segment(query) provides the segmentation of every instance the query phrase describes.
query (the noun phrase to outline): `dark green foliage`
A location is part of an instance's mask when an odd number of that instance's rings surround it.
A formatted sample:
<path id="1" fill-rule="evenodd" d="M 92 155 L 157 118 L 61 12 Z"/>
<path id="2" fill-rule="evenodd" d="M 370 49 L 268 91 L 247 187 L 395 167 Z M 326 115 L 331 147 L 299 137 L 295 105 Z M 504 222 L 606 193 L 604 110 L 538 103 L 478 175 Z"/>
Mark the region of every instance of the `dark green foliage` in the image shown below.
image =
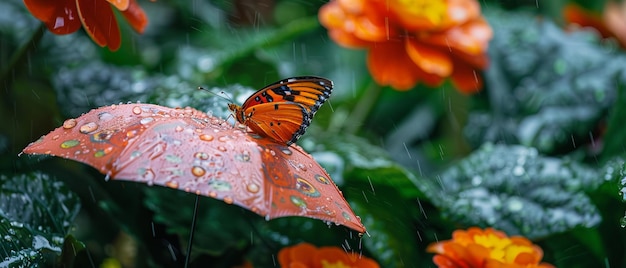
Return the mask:
<path id="1" fill-rule="evenodd" d="M 61 253 L 67 249 L 63 246 L 64 238 L 70 230 L 71 225 L 79 210 L 80 206 L 78 198 L 60 182 L 52 179 L 47 175 L 39 173 L 33 173 L 12 176 L 0 175 L 0 236 L 2 240 L 0 254 L 3 266 L 14 267 L 40 267 L 53 264 Z M 67 252 L 63 252 L 62 263 L 69 264 L 74 260 Z M 78 252 L 82 248 L 77 248 L 74 252 Z"/>
<path id="2" fill-rule="evenodd" d="M 594 170 L 571 161 L 541 156 L 536 149 L 519 146 L 492 145 L 487 144 L 437 177 L 441 190 L 430 194 L 431 200 L 446 211 L 446 215 L 452 219 L 467 225 L 492 226 L 509 234 L 517 234 L 532 238 L 538 238 L 566 231 L 579 226 L 589 228 L 597 226 L 601 219 L 598 210 L 584 191 L 594 191 L 603 180 L 600 175 Z"/>
<path id="3" fill-rule="evenodd" d="M 487 90 L 477 99 L 475 107 L 470 114 L 465 130 L 468 139 L 475 147 L 485 142 L 503 142 L 511 144 L 521 144 L 537 148 L 542 153 L 555 154 L 572 151 L 579 147 L 593 144 L 602 128 L 602 121 L 606 119 L 610 108 L 615 103 L 618 87 L 626 83 L 626 67 L 623 63 L 626 57 L 609 46 L 603 46 L 592 32 L 564 32 L 549 20 L 542 20 L 523 14 L 511 14 L 497 11 L 488 13 L 490 22 L 499 26 L 494 28 L 494 38 L 490 44 L 489 54 L 491 60 L 490 67 L 485 74 Z"/>

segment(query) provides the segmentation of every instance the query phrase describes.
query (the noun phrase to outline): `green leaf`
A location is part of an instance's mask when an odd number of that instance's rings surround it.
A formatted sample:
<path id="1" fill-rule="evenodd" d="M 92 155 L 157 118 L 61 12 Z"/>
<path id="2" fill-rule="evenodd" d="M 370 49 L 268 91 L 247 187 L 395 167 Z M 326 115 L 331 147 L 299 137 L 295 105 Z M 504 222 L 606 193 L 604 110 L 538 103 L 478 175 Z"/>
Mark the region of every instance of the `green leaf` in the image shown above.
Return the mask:
<path id="1" fill-rule="evenodd" d="M 416 199 L 424 196 L 417 185 L 422 185 L 424 189 L 431 189 L 429 181 L 421 181 L 410 172 L 390 159 L 389 155 L 381 148 L 371 144 L 364 139 L 355 136 L 341 135 L 328 136 L 314 132 L 312 136 L 319 142 L 313 142 L 314 138 L 306 138 L 301 143 L 329 173 L 334 181 L 341 186 L 345 197 L 350 203 L 356 214 L 360 216 L 370 236 L 363 238 L 363 243 L 368 251 L 381 262 L 381 267 L 414 267 L 423 262 L 424 250 L 418 246 L 419 241 L 415 237 L 416 230 L 414 226 L 421 209 L 419 205 L 414 203 Z"/>
<path id="2" fill-rule="evenodd" d="M 103 63 L 97 61 L 93 61 L 70 68 L 65 68 L 56 73 L 53 79 L 54 87 L 57 93 L 57 98 L 60 104 L 60 108 L 65 116 L 74 118 L 94 108 L 105 106 L 126 101 L 134 102 L 146 100 L 145 93 L 156 87 L 161 80 L 154 78 L 146 78 L 145 72 L 140 68 L 121 67 Z"/>
<path id="3" fill-rule="evenodd" d="M 510 235 L 519 234 L 531 238 L 541 237 L 570 230 L 576 227 L 595 227 L 601 220 L 598 210 L 585 192 L 597 188 L 603 181 L 600 174 L 593 170 L 577 163 L 566 160 L 541 156 L 535 149 L 521 146 L 492 145 L 487 144 L 459 163 L 443 172 L 437 179 L 441 188 L 435 192 L 426 192 L 434 203 L 441 208 L 451 220 L 460 222 L 468 226 L 490 226 L 504 231 Z"/>
<path id="4" fill-rule="evenodd" d="M 420 262 L 420 256 L 425 256 L 423 249 L 418 246 L 419 242 L 415 235 L 416 231 L 414 226 L 414 215 L 419 215 L 419 210 L 418 206 L 404 200 L 398 190 L 386 185 L 375 184 L 373 187 L 376 191 L 372 192 L 368 190 L 364 192 L 362 198 L 352 198 L 351 206 L 362 219 L 362 223 L 366 226 L 368 234 L 362 238 L 363 243 L 368 250 L 380 261 L 381 267 L 418 267 Z M 357 184 L 353 184 L 352 187 L 364 189 L 369 189 L 369 186 L 365 181 Z"/>
<path id="5" fill-rule="evenodd" d="M 339 135 L 331 137 L 318 133 L 312 135 L 320 135 L 315 138 L 316 142 L 309 138 L 303 139 L 300 143 L 329 173 L 331 177 L 339 186 L 350 181 L 365 182 L 371 184 L 376 184 L 387 185 L 399 190 L 403 197 L 408 198 L 412 198 L 423 197 L 417 187 L 421 182 L 410 172 L 403 167 L 392 161 L 386 151 L 379 147 L 371 144 L 364 139 L 356 136 Z"/>
<path id="6" fill-rule="evenodd" d="M 228 205 L 220 201 L 206 197 L 200 197 L 197 218 L 194 243 L 192 249 L 194 254 L 207 254 L 213 256 L 217 256 L 233 250 L 241 250 L 247 246 L 253 228 L 249 221 L 261 220 L 261 217 L 252 218 L 251 215 L 256 215 L 238 206 Z M 196 196 L 182 191 L 159 187 L 151 187 L 144 190 L 146 194 L 145 205 L 154 211 L 154 221 L 168 226 L 168 233 L 180 235 L 181 244 L 186 246 L 191 229 L 191 224 L 193 216 L 193 210 Z"/>
<path id="7" fill-rule="evenodd" d="M 2 260 L 1 266 L 16 267 L 37 266 L 48 264 L 61 253 L 64 238 L 80 208 L 79 200 L 73 193 L 66 189 L 62 182 L 52 180 L 46 175 L 38 173 L 31 173 L 11 177 L 4 175 L 0 175 L 0 236 L 2 240 L 2 249 L 0 253 Z"/>
<path id="8" fill-rule="evenodd" d="M 624 156 L 626 153 L 626 128 L 624 128 L 624 120 L 626 117 L 626 83 L 620 83 L 616 100 L 609 117 L 608 124 L 604 137 L 604 141 L 602 153 L 601 152 L 602 159 L 606 160 L 613 157 L 620 156 Z M 625 81 L 625 79 L 620 81 Z"/>
<path id="9" fill-rule="evenodd" d="M 549 20 L 540 20 L 523 13 L 507 13 L 487 12 L 490 23 L 494 28 L 494 38 L 490 44 L 489 55 L 491 60 L 490 67 L 485 73 L 486 91 L 476 99 L 476 107 L 470 114 L 468 123 L 464 131 L 472 144 L 476 147 L 486 142 L 503 142 L 511 144 L 520 144 L 537 148 L 540 152 L 552 154 L 571 151 L 583 145 L 593 142 L 593 134 L 598 127 L 601 120 L 607 116 L 609 108 L 614 104 L 618 85 L 626 83 L 626 77 L 619 76 L 626 68 L 623 64 L 626 58 L 609 47 L 601 45 L 598 37 L 591 32 L 565 32 Z"/>

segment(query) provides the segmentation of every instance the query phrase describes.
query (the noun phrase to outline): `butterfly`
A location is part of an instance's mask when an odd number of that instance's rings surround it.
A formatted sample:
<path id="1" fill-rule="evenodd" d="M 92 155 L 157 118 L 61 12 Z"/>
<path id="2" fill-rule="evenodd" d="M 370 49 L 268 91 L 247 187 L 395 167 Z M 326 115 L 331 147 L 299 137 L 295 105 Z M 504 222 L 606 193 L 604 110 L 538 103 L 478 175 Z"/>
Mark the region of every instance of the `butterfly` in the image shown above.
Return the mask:
<path id="1" fill-rule="evenodd" d="M 251 129 L 255 133 L 286 145 L 290 145 L 296 142 L 305 132 L 315 114 L 324 102 L 329 98 L 333 88 L 333 82 L 325 78 L 313 76 L 301 76 L 284 79 L 266 86 L 253 94 L 241 106 L 231 103 L 227 106 L 234 114 L 237 121 Z"/>
<path id="2" fill-rule="evenodd" d="M 217 199 L 246 208 L 269 219 L 288 216 L 302 216 L 319 219 L 344 225 L 361 233 L 365 233 L 365 228 L 348 204 L 328 173 L 317 163 L 313 157 L 296 144 L 289 146 L 259 135 L 247 135 L 242 129 L 234 127 L 223 120 L 191 108 L 172 108 L 149 104 L 120 104 L 95 109 L 76 118 L 67 119 L 61 126 L 27 146 L 22 152 L 29 154 L 46 154 L 74 160 L 93 166 L 110 179 L 141 182 L 151 185 L 160 185 Z"/>

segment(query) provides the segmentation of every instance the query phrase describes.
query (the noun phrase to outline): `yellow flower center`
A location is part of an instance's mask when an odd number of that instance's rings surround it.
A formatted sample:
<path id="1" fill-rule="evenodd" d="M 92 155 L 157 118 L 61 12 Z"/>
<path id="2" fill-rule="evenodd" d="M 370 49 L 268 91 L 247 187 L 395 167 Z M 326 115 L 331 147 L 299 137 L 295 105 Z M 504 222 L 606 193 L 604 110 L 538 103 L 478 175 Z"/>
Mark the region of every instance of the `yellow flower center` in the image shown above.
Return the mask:
<path id="1" fill-rule="evenodd" d="M 509 238 L 502 238 L 497 236 L 493 234 L 486 234 L 482 235 L 478 235 L 474 236 L 474 241 L 478 244 L 490 249 L 490 258 L 506 263 L 513 263 L 516 257 L 521 253 L 527 252 L 532 254 L 533 248 L 526 246 L 513 244 Z"/>
<path id="2" fill-rule="evenodd" d="M 436 25 L 442 22 L 445 17 L 447 13 L 447 6 L 444 0 L 396 0 L 397 10 L 411 16 L 424 18 Z"/>
<path id="3" fill-rule="evenodd" d="M 337 263 L 331 263 L 325 260 L 322 260 L 321 262 L 323 268 L 351 268 L 351 266 L 345 265 L 343 262 L 339 261 L 335 262 Z"/>

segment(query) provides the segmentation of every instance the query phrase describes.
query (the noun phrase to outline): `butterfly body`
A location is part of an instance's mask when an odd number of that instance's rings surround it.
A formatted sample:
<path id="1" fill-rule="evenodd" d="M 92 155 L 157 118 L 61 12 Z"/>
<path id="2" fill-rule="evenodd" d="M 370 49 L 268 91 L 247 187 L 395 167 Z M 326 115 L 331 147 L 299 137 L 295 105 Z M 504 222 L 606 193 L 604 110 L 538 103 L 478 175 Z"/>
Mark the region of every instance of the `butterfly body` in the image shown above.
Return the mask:
<path id="1" fill-rule="evenodd" d="M 324 78 L 312 76 L 304 76 L 285 79 L 269 85 L 256 92 L 247 99 L 242 106 L 231 103 L 227 106 L 234 114 L 238 122 L 248 127 L 255 133 L 272 139 L 280 143 L 289 145 L 297 141 L 305 132 L 317 110 L 330 96 L 333 85 L 332 81 Z"/>

